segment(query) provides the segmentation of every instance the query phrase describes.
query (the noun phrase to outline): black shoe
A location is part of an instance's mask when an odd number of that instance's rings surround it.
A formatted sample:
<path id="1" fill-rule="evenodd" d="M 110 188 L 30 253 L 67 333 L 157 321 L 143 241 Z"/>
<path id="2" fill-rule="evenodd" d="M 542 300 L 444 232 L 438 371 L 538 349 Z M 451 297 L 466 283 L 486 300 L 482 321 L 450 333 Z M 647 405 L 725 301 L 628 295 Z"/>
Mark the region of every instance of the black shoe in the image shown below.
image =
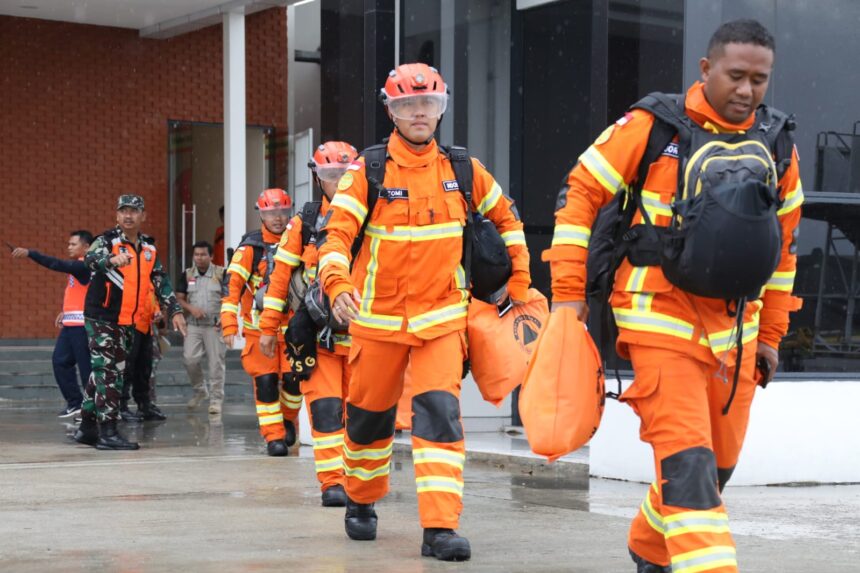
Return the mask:
<path id="1" fill-rule="evenodd" d="M 421 552 L 422 556 L 431 556 L 444 561 L 465 561 L 470 559 L 471 554 L 470 543 L 466 538 L 459 536 L 453 529 L 433 528 L 425 528 Z"/>
<path id="2" fill-rule="evenodd" d="M 347 498 L 343 485 L 333 485 L 322 492 L 322 506 L 327 507 L 342 507 L 346 506 Z"/>
<path id="3" fill-rule="evenodd" d="M 287 446 L 283 440 L 276 440 L 271 441 L 267 443 L 267 455 L 275 457 L 279 457 L 288 456 L 289 450 Z"/>
<path id="4" fill-rule="evenodd" d="M 632 559 L 637 566 L 637 573 L 671 573 L 671 566 L 661 566 L 650 562 L 641 557 L 628 548 L 629 553 Z"/>
<path id="5" fill-rule="evenodd" d="M 116 426 L 116 421 L 107 421 L 100 424 L 99 435 L 95 447 L 100 450 L 135 450 L 139 449 L 139 444 L 134 442 L 127 441 L 122 435 L 118 433 Z"/>
<path id="6" fill-rule="evenodd" d="M 73 437 L 74 441 L 81 444 L 92 446 L 96 445 L 99 437 L 99 430 L 95 418 L 82 418 L 81 422 Z"/>
<path id="7" fill-rule="evenodd" d="M 166 415 L 160 410 L 156 404 L 152 403 L 145 403 L 138 408 L 137 416 L 144 421 L 162 421 L 167 419 Z"/>
<path id="8" fill-rule="evenodd" d="M 141 418 L 139 414 L 140 413 L 136 414 L 129 409 L 127 405 L 120 407 L 119 411 L 119 415 L 121 419 L 125 422 L 133 423 L 140 422 Z"/>
<path id="9" fill-rule="evenodd" d="M 358 504 L 347 498 L 346 502 L 345 525 L 345 529 L 348 536 L 354 540 L 374 540 L 376 536 L 378 518 L 374 508 L 374 504 Z"/>
<path id="10" fill-rule="evenodd" d="M 293 422 L 288 420 L 284 420 L 284 426 L 286 431 L 286 435 L 284 441 L 288 447 L 292 447 L 296 442 L 296 431 L 295 426 Z"/>

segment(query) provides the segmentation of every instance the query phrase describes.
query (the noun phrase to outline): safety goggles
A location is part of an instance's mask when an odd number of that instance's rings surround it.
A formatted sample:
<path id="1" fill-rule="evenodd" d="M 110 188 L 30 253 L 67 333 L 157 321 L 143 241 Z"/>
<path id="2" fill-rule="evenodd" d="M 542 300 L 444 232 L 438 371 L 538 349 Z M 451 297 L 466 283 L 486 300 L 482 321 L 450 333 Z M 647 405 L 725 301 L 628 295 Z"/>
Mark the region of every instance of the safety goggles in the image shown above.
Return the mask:
<path id="1" fill-rule="evenodd" d="M 330 182 L 338 182 L 343 175 L 347 171 L 348 164 L 317 165 L 312 162 L 312 169 L 321 181 Z"/>
<path id="2" fill-rule="evenodd" d="M 412 95 L 387 99 L 387 105 L 389 110 L 396 119 L 405 120 L 413 120 L 420 117 L 433 118 L 440 118 L 446 110 L 448 98 L 447 94 L 435 93 L 430 94 Z"/>
<path id="3" fill-rule="evenodd" d="M 270 220 L 281 217 L 282 218 L 290 218 L 290 209 L 284 208 L 277 208 L 275 209 L 261 210 L 260 213 L 261 218 L 266 220 Z"/>

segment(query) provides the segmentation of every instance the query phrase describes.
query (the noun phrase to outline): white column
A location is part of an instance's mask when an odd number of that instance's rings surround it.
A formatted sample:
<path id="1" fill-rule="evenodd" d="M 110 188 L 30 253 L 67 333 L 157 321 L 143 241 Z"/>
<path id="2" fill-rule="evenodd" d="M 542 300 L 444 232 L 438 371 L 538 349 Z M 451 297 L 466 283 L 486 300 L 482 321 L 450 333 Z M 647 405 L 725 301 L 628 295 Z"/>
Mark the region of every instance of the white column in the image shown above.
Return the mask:
<path id="1" fill-rule="evenodd" d="M 246 230 L 246 97 L 245 74 L 245 17 L 243 13 L 228 12 L 223 15 L 223 57 L 224 101 L 224 194 L 225 216 L 225 246 L 235 248 Z"/>

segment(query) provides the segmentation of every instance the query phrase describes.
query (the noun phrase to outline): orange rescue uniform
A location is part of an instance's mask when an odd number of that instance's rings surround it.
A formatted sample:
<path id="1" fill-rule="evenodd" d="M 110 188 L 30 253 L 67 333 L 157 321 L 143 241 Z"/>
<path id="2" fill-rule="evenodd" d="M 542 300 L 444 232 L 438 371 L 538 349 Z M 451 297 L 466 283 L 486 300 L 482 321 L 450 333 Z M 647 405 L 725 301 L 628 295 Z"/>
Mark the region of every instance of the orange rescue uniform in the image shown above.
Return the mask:
<path id="1" fill-rule="evenodd" d="M 372 213 L 368 213 L 368 188 L 363 160 L 351 166 L 340 181 L 320 248 L 319 274 L 331 301 L 357 287 L 361 294 L 358 316 L 351 322 L 352 345 L 348 359 L 352 371 L 347 408 L 344 456 L 347 495 L 361 505 L 377 501 L 387 493 L 397 404 L 401 396 L 407 363 L 411 363 L 413 390 L 412 440 L 421 527 L 456 529 L 462 507 L 465 450 L 459 404 L 462 363 L 467 354 L 465 332 L 469 292 L 461 262 L 463 230 L 470 208 L 481 213 L 496 225 L 505 241 L 513 263 L 513 274 L 507 287 L 512 297 L 525 300 L 530 281 L 528 253 L 522 228 L 510 201 L 486 169 L 474 159 L 473 205 L 467 207 L 450 162 L 433 141 L 418 152 L 407 145 L 395 130 L 389 141 L 383 186 L 392 191 L 390 199 L 378 198 Z M 350 275 L 350 245 L 366 217 L 370 217 L 363 242 Z"/>
<path id="2" fill-rule="evenodd" d="M 286 376 L 290 371 L 286 357 L 283 334 L 287 324 L 287 315 L 282 316 L 278 329 L 278 341 L 274 358 L 268 358 L 259 349 L 260 330 L 259 325 L 260 312 L 254 307 L 254 295 L 266 275 L 267 263 L 265 253 L 260 259 L 257 268 L 253 268 L 254 246 L 244 245 L 237 248 L 227 270 L 229 276 L 228 291 L 222 300 L 221 311 L 222 332 L 224 336 L 239 334 L 239 316 L 241 316 L 245 345 L 241 357 L 244 370 L 254 380 L 256 407 L 261 434 L 266 441 L 282 440 L 286 437 L 285 420 L 294 425 L 302 402 L 302 397 L 298 389 L 291 388 L 291 380 Z M 261 230 L 263 244 L 277 244 L 281 237 L 270 232 L 263 226 Z M 278 389 L 282 378 L 285 388 Z"/>
<path id="3" fill-rule="evenodd" d="M 631 551 L 653 563 L 682 571 L 695 562 L 695 571 L 737 571 L 735 552 L 727 517 L 719 495 L 737 463 L 756 386 L 754 378 L 756 345 L 760 342 L 776 348 L 787 331 L 790 311 L 799 308 L 799 301 L 791 295 L 797 259 L 793 248 L 803 197 L 796 153 L 779 183 L 782 205 L 777 214 L 784 233 L 780 264 L 763 290 L 761 298 L 746 305 L 743 335 L 744 351 L 737 392 L 727 415 L 721 414 L 730 394 L 736 359 L 734 318 L 728 315 L 725 301 L 694 296 L 671 285 L 658 267 L 635 267 L 625 258 L 616 275 L 611 304 L 618 328 L 617 353 L 633 362 L 635 381 L 620 398 L 634 409 L 642 421 L 640 437 L 654 448 L 656 480 L 631 528 L 629 543 Z M 542 257 L 551 263 L 554 302 L 585 300 L 586 260 L 591 228 L 600 208 L 610 202 L 616 192 L 633 183 L 655 118 L 645 110 L 634 110 L 613 124 L 580 157 L 560 195 L 552 246 Z M 678 155 L 666 152 L 650 167 L 642 192 L 643 205 L 656 226 L 668 225 L 677 185 Z M 686 113 L 702 128 L 716 132 L 741 132 L 753 127 L 754 115 L 742 124 L 728 124 L 707 102 L 700 82 L 686 92 Z M 636 214 L 633 224 L 642 223 L 641 213 Z"/>
<path id="4" fill-rule="evenodd" d="M 351 342 L 348 333 L 334 333 L 335 348 L 333 352 L 318 347 L 317 361 L 310 378 L 301 385 L 311 426 L 316 471 L 322 492 L 334 485 L 344 485 L 343 460 L 344 412 L 349 380 L 349 367 L 347 359 Z M 305 281 L 310 284 L 316 277 L 318 258 L 316 244 L 302 245 L 302 229 L 305 224 L 315 225 L 316 221 L 304 222 L 300 216 L 294 216 L 281 239 L 275 258 L 275 265 L 264 300 L 264 310 L 259 321 L 261 332 L 266 335 L 275 335 L 287 312 L 286 304 L 292 273 L 301 265 Z M 331 208 L 328 201 L 324 196 L 319 215 L 324 218 Z"/>

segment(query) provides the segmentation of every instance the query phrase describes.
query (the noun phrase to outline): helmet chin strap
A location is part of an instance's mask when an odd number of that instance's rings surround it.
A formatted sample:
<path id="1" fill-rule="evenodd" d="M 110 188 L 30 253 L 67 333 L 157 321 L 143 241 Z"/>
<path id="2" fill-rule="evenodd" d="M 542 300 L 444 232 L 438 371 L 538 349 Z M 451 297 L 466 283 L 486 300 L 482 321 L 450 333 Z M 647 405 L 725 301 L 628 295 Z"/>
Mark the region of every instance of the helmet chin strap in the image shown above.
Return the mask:
<path id="1" fill-rule="evenodd" d="M 399 135 L 402 138 L 413 145 L 417 146 L 428 145 L 434 138 L 434 134 L 431 133 L 430 137 L 423 141 L 415 141 L 407 137 L 399 128 L 395 123 L 395 130 Z"/>

